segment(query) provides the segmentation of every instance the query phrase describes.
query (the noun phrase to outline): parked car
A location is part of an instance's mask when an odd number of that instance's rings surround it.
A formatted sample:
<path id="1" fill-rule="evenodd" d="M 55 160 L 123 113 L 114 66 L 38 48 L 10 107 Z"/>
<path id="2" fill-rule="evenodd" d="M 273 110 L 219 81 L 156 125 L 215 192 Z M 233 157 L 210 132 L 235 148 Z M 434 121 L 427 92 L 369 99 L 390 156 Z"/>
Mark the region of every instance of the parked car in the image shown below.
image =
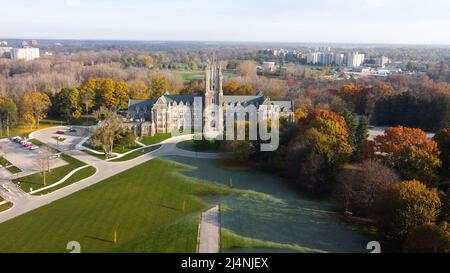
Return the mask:
<path id="1" fill-rule="evenodd" d="M 22 140 L 21 137 L 17 136 L 13 137 L 10 139 L 10 140 L 14 142 L 17 142 L 18 140 Z"/>
<path id="2" fill-rule="evenodd" d="M 57 131 L 56 134 L 64 135 L 66 133 L 63 131 Z"/>
<path id="3" fill-rule="evenodd" d="M 39 146 L 33 145 L 30 147 L 30 150 L 35 150 L 39 149 Z"/>
<path id="4" fill-rule="evenodd" d="M 25 148 L 30 148 L 34 145 L 32 143 L 26 142 L 28 143 L 24 143 L 22 146 Z"/>

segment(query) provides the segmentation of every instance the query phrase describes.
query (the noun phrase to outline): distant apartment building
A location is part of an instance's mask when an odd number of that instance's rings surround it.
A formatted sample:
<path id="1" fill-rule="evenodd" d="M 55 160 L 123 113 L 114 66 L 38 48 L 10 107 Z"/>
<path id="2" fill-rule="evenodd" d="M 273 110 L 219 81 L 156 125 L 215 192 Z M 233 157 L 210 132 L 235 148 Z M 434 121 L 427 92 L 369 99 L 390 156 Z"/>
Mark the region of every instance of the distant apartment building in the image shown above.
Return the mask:
<path id="1" fill-rule="evenodd" d="M 362 65 L 365 59 L 365 55 L 357 52 L 352 52 L 347 55 L 347 66 L 350 67 L 358 67 Z"/>
<path id="2" fill-rule="evenodd" d="M 384 67 L 388 64 L 390 63 L 390 59 L 388 57 L 384 56 L 380 56 L 380 57 L 375 58 L 375 64 L 380 67 Z"/>
<path id="3" fill-rule="evenodd" d="M 1 43 L 0 41 L 0 58 L 10 58 L 10 52 L 11 52 L 13 48 L 8 46 L 8 43 L 6 41 L 2 41 Z"/>
<path id="4" fill-rule="evenodd" d="M 11 51 L 11 59 L 14 60 L 22 60 L 29 61 L 34 60 L 39 58 L 40 56 L 39 48 L 29 47 L 24 47 L 20 48 L 13 48 Z"/>
<path id="5" fill-rule="evenodd" d="M 319 62 L 319 54 L 322 54 L 318 52 L 314 52 L 312 53 L 308 53 L 306 56 L 306 62 L 309 64 L 318 64 Z"/>
<path id="6" fill-rule="evenodd" d="M 263 62 L 262 65 L 262 72 L 265 73 L 272 73 L 276 71 L 276 63 L 274 62 Z"/>

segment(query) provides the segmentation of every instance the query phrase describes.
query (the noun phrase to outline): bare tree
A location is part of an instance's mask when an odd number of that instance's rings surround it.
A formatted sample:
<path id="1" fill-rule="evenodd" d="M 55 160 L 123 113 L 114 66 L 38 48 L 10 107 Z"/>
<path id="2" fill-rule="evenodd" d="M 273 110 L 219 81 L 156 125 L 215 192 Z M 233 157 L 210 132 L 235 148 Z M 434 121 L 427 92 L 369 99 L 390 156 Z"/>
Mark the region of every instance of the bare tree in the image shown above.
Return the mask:
<path id="1" fill-rule="evenodd" d="M 43 181 L 45 187 L 47 182 L 46 180 L 47 176 L 48 175 L 46 174 L 50 172 L 50 158 L 52 154 L 52 153 L 49 148 L 48 148 L 44 146 L 40 151 L 37 157 L 37 161 L 36 163 L 39 171 L 42 175 L 43 177 Z"/>

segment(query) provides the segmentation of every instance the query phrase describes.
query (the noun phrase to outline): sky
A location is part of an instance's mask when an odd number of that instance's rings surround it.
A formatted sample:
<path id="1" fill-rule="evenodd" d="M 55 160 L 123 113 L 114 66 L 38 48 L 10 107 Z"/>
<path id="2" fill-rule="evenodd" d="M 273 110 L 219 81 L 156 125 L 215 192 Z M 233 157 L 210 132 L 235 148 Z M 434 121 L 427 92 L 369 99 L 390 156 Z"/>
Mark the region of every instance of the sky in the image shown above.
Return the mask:
<path id="1" fill-rule="evenodd" d="M 49 0 L 0 0 L 0 38 L 43 39 L 147 40 L 210 41 L 293 42 L 411 44 L 441 44 L 450 45 L 450 0 L 281 0 Z"/>

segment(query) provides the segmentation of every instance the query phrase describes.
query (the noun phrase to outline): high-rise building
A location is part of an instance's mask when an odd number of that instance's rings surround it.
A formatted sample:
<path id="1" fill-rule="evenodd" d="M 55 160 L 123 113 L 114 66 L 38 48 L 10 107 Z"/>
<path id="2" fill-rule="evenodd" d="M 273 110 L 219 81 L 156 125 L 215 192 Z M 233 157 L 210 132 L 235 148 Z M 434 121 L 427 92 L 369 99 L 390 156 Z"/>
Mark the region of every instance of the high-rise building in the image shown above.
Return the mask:
<path id="1" fill-rule="evenodd" d="M 13 48 L 10 53 L 11 55 L 11 59 L 14 60 L 21 60 L 30 61 L 39 58 L 40 56 L 39 48 L 28 47 L 25 47 L 21 48 Z"/>
<path id="2" fill-rule="evenodd" d="M 314 52 L 312 53 L 308 53 L 306 56 L 306 60 L 308 64 L 317 64 L 319 61 L 319 54 L 318 52 Z"/>
<path id="3" fill-rule="evenodd" d="M 352 53 L 348 53 L 347 57 L 347 61 L 346 63 L 348 67 L 358 67 L 362 65 L 364 61 L 365 57 L 365 55 L 364 54 L 360 54 L 357 52 L 350 52 Z"/>

